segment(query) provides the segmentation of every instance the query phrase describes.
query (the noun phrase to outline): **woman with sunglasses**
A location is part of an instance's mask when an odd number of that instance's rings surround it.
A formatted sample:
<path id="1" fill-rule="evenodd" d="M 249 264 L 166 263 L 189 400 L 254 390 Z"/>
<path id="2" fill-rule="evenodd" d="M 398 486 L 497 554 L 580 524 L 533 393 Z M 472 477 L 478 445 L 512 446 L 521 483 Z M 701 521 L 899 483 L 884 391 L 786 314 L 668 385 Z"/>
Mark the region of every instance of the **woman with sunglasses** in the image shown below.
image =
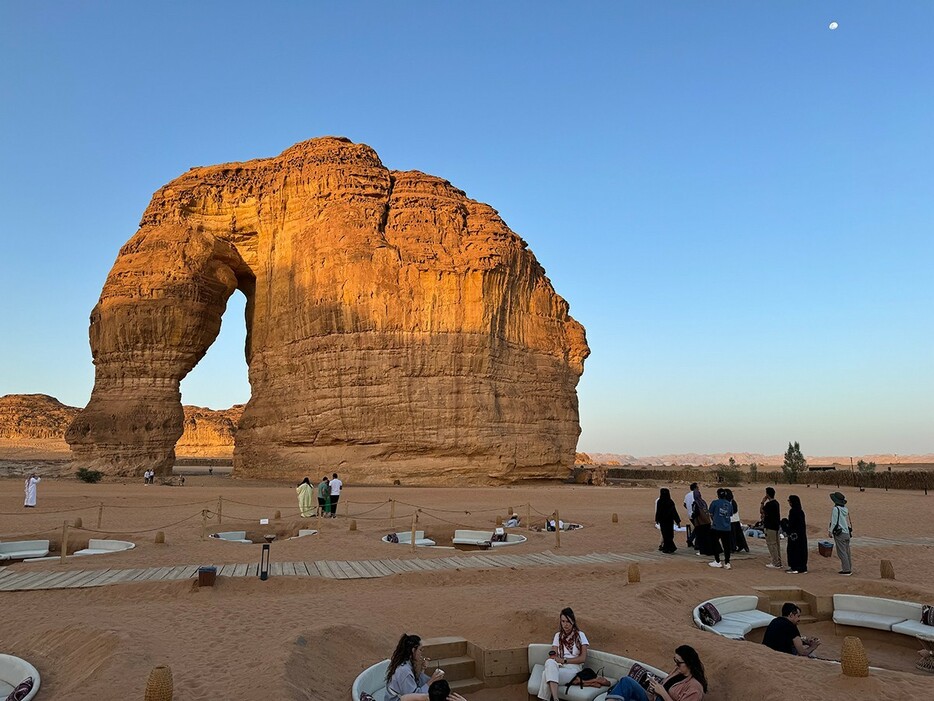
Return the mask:
<path id="1" fill-rule="evenodd" d="M 675 669 L 662 680 L 653 676 L 649 677 L 648 686 L 646 690 L 632 677 L 623 677 L 606 696 L 607 701 L 701 701 L 707 690 L 707 682 L 704 667 L 696 651 L 691 646 L 683 645 L 676 648 L 674 657 Z"/>

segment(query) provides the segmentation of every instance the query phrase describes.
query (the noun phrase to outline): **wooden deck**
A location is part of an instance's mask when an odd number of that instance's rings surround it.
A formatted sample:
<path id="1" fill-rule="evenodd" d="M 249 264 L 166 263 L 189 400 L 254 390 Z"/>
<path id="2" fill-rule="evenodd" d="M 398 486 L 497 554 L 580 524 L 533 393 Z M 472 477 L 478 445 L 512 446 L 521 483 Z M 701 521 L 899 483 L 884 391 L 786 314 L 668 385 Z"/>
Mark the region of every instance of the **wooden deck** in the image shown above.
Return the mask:
<path id="1" fill-rule="evenodd" d="M 441 570 L 549 567 L 568 567 L 573 566 L 657 561 L 664 557 L 659 554 L 621 554 L 611 553 L 568 556 L 546 552 L 520 555 L 478 554 L 463 554 L 443 558 L 379 559 L 349 561 L 271 562 L 269 577 L 319 577 L 333 579 L 352 579 L 379 578 L 404 573 L 423 573 Z M 138 569 L 122 569 L 14 571 L 9 568 L 0 569 L 0 591 L 29 591 L 51 589 L 96 587 L 110 584 L 181 580 L 196 578 L 199 565 L 181 565 Z M 258 563 L 216 565 L 219 577 L 258 577 Z"/>
<path id="2" fill-rule="evenodd" d="M 522 554 L 501 554 L 484 551 L 476 553 L 461 552 L 454 556 L 434 558 L 376 559 L 353 561 L 324 560 L 304 562 L 270 562 L 270 577 L 319 577 L 331 579 L 354 579 L 377 578 L 406 573 L 422 573 L 440 570 L 592 566 L 606 564 L 627 564 L 635 562 L 657 562 L 671 557 L 657 553 L 593 553 L 586 555 L 559 555 L 550 551 Z M 139 569 L 50 570 L 34 571 L 0 567 L 0 592 L 95 587 L 121 583 L 186 580 L 196 577 L 199 565 L 180 565 Z M 887 539 L 863 536 L 852 539 L 855 547 L 888 547 L 896 545 L 934 545 L 934 538 Z M 258 577 L 258 562 L 216 565 L 219 577 Z M 765 554 L 764 540 L 748 539 L 753 555 Z"/>

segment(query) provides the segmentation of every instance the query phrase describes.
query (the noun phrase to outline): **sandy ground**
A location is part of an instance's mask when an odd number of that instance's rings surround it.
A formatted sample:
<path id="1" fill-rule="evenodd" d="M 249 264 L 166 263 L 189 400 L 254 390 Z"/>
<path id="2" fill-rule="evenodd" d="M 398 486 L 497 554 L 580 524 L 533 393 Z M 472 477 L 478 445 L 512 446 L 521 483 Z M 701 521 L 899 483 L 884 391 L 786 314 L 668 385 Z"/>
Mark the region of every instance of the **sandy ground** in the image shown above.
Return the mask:
<path id="1" fill-rule="evenodd" d="M 752 593 L 755 586 L 799 585 L 815 593 L 852 592 L 934 602 L 934 546 L 902 545 L 886 548 L 854 548 L 855 577 L 838 577 L 839 561 L 810 554 L 811 573 L 798 577 L 766 569 L 764 555 L 735 560 L 733 571 L 715 570 L 684 550 L 661 563 L 642 564 L 642 583 L 628 585 L 625 565 L 425 572 L 368 580 L 324 580 L 319 578 L 221 579 L 215 587 L 199 589 L 191 582 L 125 584 L 91 589 L 0 593 L 0 642 L 3 650 L 32 660 L 44 677 L 39 699 L 95 700 L 141 698 L 150 668 L 167 663 L 174 672 L 176 699 L 349 700 L 352 681 L 362 669 L 388 656 L 402 631 L 426 636 L 459 635 L 487 648 L 508 648 L 551 641 L 560 607 L 572 606 L 593 646 L 670 669 L 673 648 L 685 642 L 698 649 L 709 673 L 711 701 L 734 700 L 931 698 L 932 679 L 912 670 L 917 647 L 911 639 L 889 643 L 866 642 L 872 664 L 892 669 L 862 680 L 842 677 L 837 666 L 780 655 L 751 642 L 734 642 L 694 629 L 690 609 L 700 601 L 717 595 Z M 511 506 L 524 516 L 527 501 L 535 514 L 559 510 L 563 520 L 584 523 L 584 530 L 562 534 L 560 550 L 553 534 L 530 532 L 528 543 L 508 549 L 510 553 L 554 552 L 564 554 L 655 552 L 659 539 L 651 523 L 656 489 L 547 485 L 468 489 L 348 487 L 341 498 L 342 518 L 323 522 L 321 536 L 273 543 L 273 559 L 288 561 L 324 559 L 426 558 L 447 556 L 451 551 L 411 550 L 379 542 L 390 529 L 388 498 L 396 499 L 397 531 L 411 526 L 412 503 L 424 508 L 419 527 L 440 536 L 458 526 L 487 528 Z M 259 547 L 201 540 L 201 508 L 216 508 L 217 496 L 224 496 L 224 529 L 244 529 L 280 510 L 287 528 L 301 526 L 293 485 L 243 482 L 218 475 L 187 478 L 186 487 L 145 486 L 141 483 L 84 485 L 71 479 L 47 478 L 39 486 L 39 508 L 24 511 L 20 478 L 0 479 L 0 539 L 44 531 L 57 543 L 63 520 L 81 516 L 85 527 L 96 527 L 99 502 L 104 502 L 103 529 L 139 544 L 133 551 L 65 564 L 65 568 L 111 568 L 257 561 Z M 873 491 L 848 494 L 858 535 L 892 538 L 934 537 L 934 494 Z M 812 552 L 830 511 L 829 489 L 798 488 L 810 523 Z M 525 701 L 524 685 L 469 694 L 470 701 Z M 745 517 L 755 515 L 762 487 L 733 489 Z M 816 624 L 812 632 L 825 639 L 824 655 L 840 651 L 831 624 Z M 899 580 L 882 582 L 879 577 L 879 558 L 892 559 Z M 16 570 L 60 569 L 59 563 L 15 564 Z M 165 530 L 166 544 L 153 543 L 154 529 Z M 679 505 L 686 486 L 670 485 Z M 357 516 L 358 531 L 350 531 L 346 513 Z M 782 504 L 792 489 L 778 487 Z M 83 531 L 73 543 L 97 534 Z"/>

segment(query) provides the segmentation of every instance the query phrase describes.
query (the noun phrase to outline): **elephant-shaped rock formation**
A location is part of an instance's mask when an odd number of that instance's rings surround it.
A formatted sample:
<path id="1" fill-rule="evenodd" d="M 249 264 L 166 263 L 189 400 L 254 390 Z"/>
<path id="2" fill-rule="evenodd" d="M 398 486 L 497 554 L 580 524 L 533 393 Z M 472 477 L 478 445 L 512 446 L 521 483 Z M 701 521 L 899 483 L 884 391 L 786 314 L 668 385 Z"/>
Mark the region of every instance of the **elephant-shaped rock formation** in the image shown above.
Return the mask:
<path id="1" fill-rule="evenodd" d="M 471 200 L 447 181 L 418 172 L 388 171 L 372 148 L 333 136 L 301 142 L 274 158 L 193 169 L 156 192 L 137 232 L 121 249 L 90 318 L 90 342 L 97 374 L 89 403 L 66 431 L 76 462 L 115 475 L 139 474 L 148 467 L 164 475 L 170 470 L 184 421 L 179 385 L 216 339 L 229 296 L 239 289 L 246 297 L 246 352 L 251 393 L 235 435 L 234 475 L 259 478 L 317 476 L 335 471 L 355 483 L 476 484 L 565 476 L 573 465 L 580 430 L 576 387 L 589 351 L 583 327 L 573 319 L 525 242 L 510 230 L 490 206 Z"/>

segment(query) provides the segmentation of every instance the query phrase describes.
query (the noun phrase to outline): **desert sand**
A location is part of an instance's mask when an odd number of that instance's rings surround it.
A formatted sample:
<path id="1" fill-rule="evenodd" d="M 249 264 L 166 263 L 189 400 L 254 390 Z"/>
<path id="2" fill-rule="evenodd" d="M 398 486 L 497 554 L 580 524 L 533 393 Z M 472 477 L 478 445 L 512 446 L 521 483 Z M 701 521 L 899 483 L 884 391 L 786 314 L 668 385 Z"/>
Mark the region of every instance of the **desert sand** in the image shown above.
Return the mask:
<path id="1" fill-rule="evenodd" d="M 627 584 L 626 564 L 427 572 L 357 580 L 285 577 L 220 579 L 213 588 L 197 588 L 195 580 L 42 591 L 0 592 L 2 650 L 30 659 L 43 675 L 40 699 L 96 700 L 141 698 L 150 668 L 165 663 L 173 669 L 176 699 L 349 699 L 352 681 L 362 669 L 388 656 L 402 631 L 428 636 L 458 635 L 486 648 L 501 649 L 551 641 L 560 608 L 571 605 L 593 646 L 670 669 L 673 649 L 684 642 L 697 648 L 708 671 L 711 701 L 736 700 L 929 698 L 932 679 L 913 669 L 917 647 L 911 639 L 866 642 L 871 664 L 888 668 L 864 680 L 842 677 L 838 666 L 780 655 L 752 642 L 734 642 L 694 628 L 690 609 L 700 601 L 718 595 L 752 593 L 755 586 L 801 586 L 814 593 L 851 592 L 934 603 L 934 560 L 931 545 L 854 546 L 854 577 L 838 577 L 839 560 L 819 558 L 814 551 L 830 510 L 829 489 L 777 486 L 783 506 L 789 493 L 800 494 L 809 520 L 811 572 L 796 576 L 766 569 L 764 554 L 736 557 L 733 571 L 716 570 L 684 549 L 662 562 L 641 564 L 641 583 Z M 348 484 L 341 498 L 341 518 L 321 521 L 321 535 L 272 543 L 272 561 L 344 560 L 443 557 L 452 553 L 385 544 L 379 538 L 390 530 L 388 499 L 396 499 L 397 531 L 411 525 L 412 504 L 424 508 L 419 527 L 441 536 L 458 525 L 488 529 L 511 506 L 524 516 L 526 503 L 542 515 L 559 508 L 562 520 L 583 523 L 584 529 L 562 534 L 559 549 L 553 533 L 524 531 L 530 541 L 508 549 L 508 553 L 654 553 L 660 539 L 651 519 L 657 487 L 595 487 L 548 484 L 493 488 L 375 488 Z M 114 537 L 136 541 L 136 550 L 79 561 L 13 564 L 16 571 L 136 567 L 257 562 L 260 546 L 201 540 L 201 508 L 214 508 L 218 496 L 224 496 L 224 529 L 243 529 L 281 509 L 284 529 L 299 526 L 294 485 L 243 481 L 218 475 L 189 477 L 184 487 L 124 483 L 84 484 L 69 478 L 46 478 L 39 486 L 38 509 L 23 510 L 21 478 L 0 479 L 0 539 L 44 531 L 57 543 L 63 520 L 81 516 L 85 527 L 96 527 L 98 504 L 104 502 L 103 526 Z M 872 490 L 848 494 L 858 537 L 934 539 L 934 522 L 928 519 L 934 494 Z M 469 701 L 525 701 L 525 685 L 468 693 Z M 762 486 L 734 488 L 745 521 L 754 519 Z M 840 651 L 830 623 L 803 629 L 826 640 L 820 654 L 831 658 Z M 880 581 L 879 558 L 892 559 L 898 580 Z M 154 544 L 154 529 L 165 530 L 166 544 Z M 71 542 L 75 544 L 99 534 L 79 531 Z M 686 485 L 671 484 L 678 505 Z M 356 516 L 358 530 L 350 531 L 348 514 Z"/>

